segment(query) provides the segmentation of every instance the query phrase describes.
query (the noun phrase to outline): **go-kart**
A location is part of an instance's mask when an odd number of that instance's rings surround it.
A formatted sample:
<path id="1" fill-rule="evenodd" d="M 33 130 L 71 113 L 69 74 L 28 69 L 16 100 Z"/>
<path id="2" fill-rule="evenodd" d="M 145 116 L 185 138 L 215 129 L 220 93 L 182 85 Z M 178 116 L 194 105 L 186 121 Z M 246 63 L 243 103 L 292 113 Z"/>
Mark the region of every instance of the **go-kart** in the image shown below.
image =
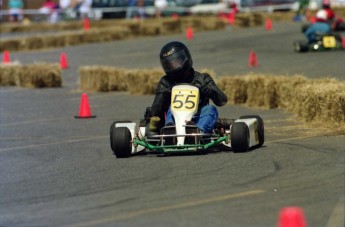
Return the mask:
<path id="1" fill-rule="evenodd" d="M 295 52 L 300 52 L 317 51 L 338 50 L 344 50 L 345 48 L 343 43 L 342 38 L 339 34 L 319 34 L 321 35 L 316 35 L 315 41 L 310 43 L 306 40 L 302 40 L 294 41 L 293 46 Z"/>
<path id="2" fill-rule="evenodd" d="M 146 108 L 145 119 L 142 119 L 139 124 L 133 121 L 116 121 L 111 124 L 110 131 L 110 144 L 113 152 L 117 158 L 126 158 L 136 154 L 145 154 L 150 153 L 163 154 L 194 153 L 203 153 L 216 150 L 231 150 L 234 152 L 243 152 L 260 147 L 264 144 L 264 126 L 262 118 L 257 115 L 251 115 L 243 116 L 238 119 L 218 119 L 212 133 L 205 133 L 198 130 L 196 126 L 187 124 L 198 111 L 199 95 L 199 89 L 191 85 L 177 85 L 172 88 L 171 103 L 171 112 L 175 120 L 175 125 L 162 127 L 158 133 L 153 134 L 149 132 L 148 124 L 150 121 L 150 108 Z M 194 133 L 186 133 L 191 131 Z"/>

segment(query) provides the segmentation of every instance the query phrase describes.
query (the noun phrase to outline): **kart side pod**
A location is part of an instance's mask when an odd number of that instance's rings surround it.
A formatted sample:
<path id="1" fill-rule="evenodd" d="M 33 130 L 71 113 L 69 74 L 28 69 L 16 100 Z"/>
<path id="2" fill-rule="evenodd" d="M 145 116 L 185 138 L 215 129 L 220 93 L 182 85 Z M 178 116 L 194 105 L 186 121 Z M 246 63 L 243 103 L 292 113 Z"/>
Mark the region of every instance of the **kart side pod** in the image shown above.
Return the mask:
<path id="1" fill-rule="evenodd" d="M 248 116 L 244 116 L 239 119 L 235 120 L 235 122 L 231 127 L 231 146 L 234 151 L 244 151 L 250 148 L 261 146 L 263 143 L 264 138 L 263 131 L 263 123 L 261 118 Z M 257 122 L 260 120 L 262 122 Z"/>
<path id="2" fill-rule="evenodd" d="M 123 139 L 121 142 L 120 140 L 117 141 L 113 141 L 113 143 L 117 143 L 117 144 L 121 143 L 125 143 L 124 139 L 125 140 L 129 139 L 131 143 L 130 153 L 133 154 L 145 149 L 144 147 L 140 145 L 136 146 L 133 145 L 132 141 L 137 135 L 137 129 L 138 131 L 137 123 L 128 121 L 124 122 L 115 122 L 113 128 L 114 126 L 114 130 L 118 130 L 120 128 L 126 128 L 129 132 L 128 137 Z M 144 130 L 144 128 L 140 127 L 139 130 Z M 144 134 L 141 135 L 144 135 L 145 134 L 142 132 L 140 132 Z"/>

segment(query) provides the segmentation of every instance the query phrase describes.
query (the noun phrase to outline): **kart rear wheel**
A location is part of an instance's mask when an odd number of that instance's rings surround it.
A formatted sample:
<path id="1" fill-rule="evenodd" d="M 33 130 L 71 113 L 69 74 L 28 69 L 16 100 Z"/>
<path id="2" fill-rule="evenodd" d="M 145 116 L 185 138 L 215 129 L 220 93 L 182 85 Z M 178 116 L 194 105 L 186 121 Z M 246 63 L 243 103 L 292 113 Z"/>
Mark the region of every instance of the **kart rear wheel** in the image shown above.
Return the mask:
<path id="1" fill-rule="evenodd" d="M 299 53 L 306 52 L 309 50 L 309 45 L 307 41 L 301 40 L 303 41 L 294 41 L 293 45 L 295 53 L 296 52 L 301 52 Z"/>
<path id="2" fill-rule="evenodd" d="M 264 124 L 263 120 L 260 116 L 256 115 L 244 115 L 246 116 L 241 116 L 240 119 L 256 118 L 254 119 L 256 119 L 258 123 L 257 130 L 259 142 L 260 143 L 253 148 L 261 147 L 264 143 Z"/>
<path id="3" fill-rule="evenodd" d="M 130 130 L 126 127 L 113 127 L 113 128 L 110 133 L 111 148 L 113 152 L 117 158 L 126 158 L 130 156 L 131 154 L 132 146 L 131 139 L 132 141 Z"/>
<path id="4" fill-rule="evenodd" d="M 246 123 L 242 122 L 236 122 L 232 125 L 231 130 L 231 146 L 233 151 L 236 152 L 244 152 L 248 151 L 249 147 L 249 139 L 250 141 L 249 133 L 249 129 Z"/>

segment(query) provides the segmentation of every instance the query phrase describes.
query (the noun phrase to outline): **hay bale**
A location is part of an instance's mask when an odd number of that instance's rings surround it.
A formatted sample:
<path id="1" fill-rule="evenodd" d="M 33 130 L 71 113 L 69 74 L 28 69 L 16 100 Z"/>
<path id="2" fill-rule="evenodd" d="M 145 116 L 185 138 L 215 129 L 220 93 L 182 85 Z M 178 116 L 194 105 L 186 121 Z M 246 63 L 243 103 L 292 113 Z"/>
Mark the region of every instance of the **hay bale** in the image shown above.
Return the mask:
<path id="1" fill-rule="evenodd" d="M 81 31 L 76 31 L 78 32 L 70 32 L 63 34 L 55 35 L 54 38 L 56 39 L 60 39 L 64 40 L 64 45 L 67 46 L 72 45 L 76 45 L 82 43 L 83 38 L 83 34 L 85 34 Z"/>
<path id="2" fill-rule="evenodd" d="M 107 28 L 101 30 L 99 35 L 102 36 L 103 32 L 106 33 L 108 33 L 109 36 L 111 41 L 114 40 L 121 40 L 129 37 L 133 35 L 128 27 L 112 27 L 112 28 L 105 29 Z"/>
<path id="3" fill-rule="evenodd" d="M 4 64 L 0 64 L 0 86 L 16 86 L 18 83 L 19 74 L 20 76 L 22 73 L 22 68 L 20 64 L 16 62 L 12 63 Z"/>
<path id="4" fill-rule="evenodd" d="M 140 35 L 147 36 L 155 36 L 160 34 L 161 32 L 161 24 L 158 20 L 156 23 L 156 21 L 154 22 L 146 23 L 141 23 L 140 28 Z"/>
<path id="5" fill-rule="evenodd" d="M 45 47 L 45 43 L 43 39 L 45 38 L 41 37 L 38 37 L 38 36 L 36 37 L 27 37 L 22 39 L 21 43 L 22 47 L 21 49 L 24 50 L 30 50 L 41 49 Z"/>
<path id="6" fill-rule="evenodd" d="M 228 77 L 224 76 L 217 82 L 217 86 L 227 95 L 228 99 L 228 104 L 242 104 L 246 103 L 247 99 L 247 84 L 245 80 L 240 76 L 234 76 Z"/>
<path id="7" fill-rule="evenodd" d="M 240 13 L 242 14 L 237 14 L 236 17 L 235 25 L 233 26 L 238 27 L 250 27 L 251 25 L 251 20 L 250 18 L 251 14 L 247 13 Z"/>
<path id="8" fill-rule="evenodd" d="M 44 44 L 44 48 L 57 48 L 66 46 L 65 39 L 55 35 L 50 35 L 48 36 L 44 36 L 43 40 Z"/>
<path id="9" fill-rule="evenodd" d="M 185 30 L 187 26 L 192 26 L 194 31 L 212 30 L 219 29 L 224 29 L 226 25 L 223 21 L 215 17 L 189 17 L 184 19 L 175 20 L 171 18 L 151 19 L 147 19 L 143 21 L 131 21 L 125 20 L 109 21 L 92 21 L 90 30 L 86 31 L 82 31 L 82 22 L 80 21 L 58 23 L 56 24 L 41 24 L 36 27 L 32 24 L 24 26 L 22 25 L 14 26 L 12 30 L 30 31 L 57 30 L 73 30 L 73 31 L 52 35 L 18 38 L 11 38 L 4 40 L 0 40 L 0 51 L 6 50 L 13 51 L 60 47 L 85 43 L 103 42 L 107 41 L 125 39 L 125 38 L 143 36 L 152 36 L 177 33 Z M 49 29 L 46 25 L 50 25 Z"/>
<path id="10" fill-rule="evenodd" d="M 105 66 L 86 66 L 84 67 L 80 67 L 79 72 L 79 86 L 80 90 L 85 91 L 101 92 L 112 91 L 128 91 L 132 94 L 139 94 L 144 95 L 151 94 L 155 94 L 157 85 L 160 79 L 164 74 L 163 70 L 159 68 L 149 69 L 131 70 L 120 68 Z M 205 69 L 201 72 L 206 72 L 215 78 L 215 74 L 212 70 Z"/>
<path id="11" fill-rule="evenodd" d="M 304 119 L 309 122 L 309 121 L 332 122 L 342 123 L 345 124 L 345 83 L 339 83 L 339 81 L 333 80 L 321 79 L 319 80 L 308 81 L 308 83 L 303 84 L 296 89 L 296 102 L 299 102 L 299 105 L 295 105 L 294 113 L 296 113 Z"/>
<path id="12" fill-rule="evenodd" d="M 326 127 L 332 128 L 336 125 L 338 131 L 345 132 L 345 83 L 332 79 L 325 79 L 311 80 L 299 75 L 290 77 L 284 76 L 245 75 L 247 76 L 226 76 L 221 78 L 217 84 L 228 96 L 229 104 L 244 104 L 251 107 L 280 108 L 296 114 L 307 122 L 319 122 L 323 125 L 327 123 Z"/>
<path id="13" fill-rule="evenodd" d="M 169 19 L 162 21 L 161 25 L 162 31 L 161 29 L 161 33 L 165 35 L 170 34 L 174 34 L 182 32 L 181 25 L 181 21 L 179 20 L 172 19 Z"/>
<path id="14" fill-rule="evenodd" d="M 45 63 L 33 63 L 35 64 L 28 65 L 24 65 L 22 69 L 22 74 L 20 74 L 19 81 L 19 86 L 31 88 L 57 87 L 61 87 L 62 85 L 61 73 L 61 69 L 59 64 Z"/>
<path id="15" fill-rule="evenodd" d="M 17 51 L 21 49 L 21 42 L 20 38 L 15 38 L 11 39 L 0 39 L 0 51 L 2 52 L 6 50 L 11 51 Z"/>
<path id="16" fill-rule="evenodd" d="M 13 64 L 0 64 L 0 86 L 18 86 L 30 88 L 56 87 L 61 87 L 62 83 L 61 74 L 61 70 L 59 64 L 43 63 L 37 63 L 29 65 L 23 65 L 17 63 Z"/>
<path id="17" fill-rule="evenodd" d="M 104 37 L 100 36 L 100 31 L 97 29 L 93 29 L 86 31 L 82 33 L 81 32 L 80 39 L 80 43 L 76 43 L 78 44 L 83 43 L 93 43 L 102 41 L 101 39 Z M 109 38 L 109 36 L 106 36 L 106 38 Z"/>
<path id="18" fill-rule="evenodd" d="M 108 92 L 106 91 L 126 91 L 127 89 L 126 73 L 124 69 L 105 66 L 83 66 L 85 67 L 80 67 L 79 72 L 79 88 L 83 91 Z"/>
<path id="19" fill-rule="evenodd" d="M 130 93 L 133 94 L 140 94 L 142 95 L 155 94 L 157 85 L 159 81 L 164 74 L 164 72 L 160 69 L 145 69 L 143 70 L 130 70 L 126 72 L 127 76 L 126 76 L 128 83 L 128 88 Z"/>
<path id="20" fill-rule="evenodd" d="M 307 78 L 303 76 L 300 75 L 296 75 L 291 77 L 278 76 L 274 76 L 273 79 L 277 81 L 275 90 L 276 90 L 275 98 L 277 105 L 278 108 L 281 108 L 289 111 L 293 111 L 294 110 L 296 105 L 299 105 L 299 103 L 294 102 L 296 94 L 296 88 L 306 83 L 307 83 Z"/>

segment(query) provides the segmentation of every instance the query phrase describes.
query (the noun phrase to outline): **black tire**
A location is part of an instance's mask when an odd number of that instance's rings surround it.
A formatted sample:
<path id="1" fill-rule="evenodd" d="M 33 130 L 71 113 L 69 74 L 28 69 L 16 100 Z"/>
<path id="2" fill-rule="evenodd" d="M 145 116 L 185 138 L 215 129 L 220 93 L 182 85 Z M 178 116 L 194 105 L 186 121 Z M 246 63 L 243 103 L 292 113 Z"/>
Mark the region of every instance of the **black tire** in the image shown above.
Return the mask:
<path id="1" fill-rule="evenodd" d="M 256 115 L 244 115 L 246 116 L 241 116 L 240 119 L 244 119 L 253 118 L 257 119 L 258 125 L 258 134 L 259 144 L 254 147 L 254 148 L 261 147 L 264 143 L 265 139 L 264 130 L 264 124 L 263 120 L 260 116 Z"/>
<path id="2" fill-rule="evenodd" d="M 303 41 L 294 41 L 293 46 L 295 52 L 300 52 L 298 53 L 307 52 L 309 49 L 309 45 L 307 41 L 301 40 Z"/>
<path id="3" fill-rule="evenodd" d="M 231 130 L 231 146 L 233 151 L 236 152 L 244 152 L 248 151 L 249 147 L 249 129 L 245 122 L 236 122 L 232 125 Z"/>
<path id="4" fill-rule="evenodd" d="M 111 144 L 111 148 L 114 154 L 117 158 L 127 158 L 131 155 L 132 145 L 131 141 L 132 139 L 131 134 L 128 128 L 126 127 L 114 127 L 110 135 Z"/>
<path id="5" fill-rule="evenodd" d="M 133 121 L 128 120 L 124 120 L 122 121 L 115 121 L 111 124 L 110 129 L 110 144 L 112 149 L 113 140 L 112 136 L 114 128 L 115 128 L 115 124 L 118 123 L 132 123 Z"/>

